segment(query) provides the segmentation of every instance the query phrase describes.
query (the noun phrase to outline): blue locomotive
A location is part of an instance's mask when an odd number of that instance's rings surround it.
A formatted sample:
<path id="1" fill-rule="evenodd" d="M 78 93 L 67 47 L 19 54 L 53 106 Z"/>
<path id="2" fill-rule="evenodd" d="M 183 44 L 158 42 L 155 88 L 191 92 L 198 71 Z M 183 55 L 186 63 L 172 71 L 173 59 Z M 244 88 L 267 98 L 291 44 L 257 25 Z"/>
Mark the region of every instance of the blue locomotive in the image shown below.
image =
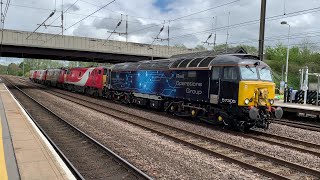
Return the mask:
<path id="1" fill-rule="evenodd" d="M 108 70 L 107 81 L 104 91 L 104 95 L 109 99 L 120 101 L 127 104 L 135 104 L 163 110 L 181 116 L 189 116 L 195 119 L 199 119 L 213 123 L 218 123 L 233 127 L 243 132 L 251 127 L 268 128 L 273 118 L 281 118 L 283 113 L 281 108 L 273 108 L 275 92 L 275 85 L 272 80 L 271 71 L 268 65 L 258 59 L 258 57 L 246 54 L 227 54 L 209 57 L 183 58 L 177 58 L 161 60 L 121 63 L 115 65 Z"/>

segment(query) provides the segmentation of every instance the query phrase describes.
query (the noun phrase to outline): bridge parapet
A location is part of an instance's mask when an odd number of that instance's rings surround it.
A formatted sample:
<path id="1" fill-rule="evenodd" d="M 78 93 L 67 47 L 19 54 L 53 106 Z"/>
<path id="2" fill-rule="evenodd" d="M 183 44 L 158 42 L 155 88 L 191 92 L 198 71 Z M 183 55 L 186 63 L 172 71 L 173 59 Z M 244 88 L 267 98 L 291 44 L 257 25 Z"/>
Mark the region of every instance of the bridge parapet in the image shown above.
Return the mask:
<path id="1" fill-rule="evenodd" d="M 82 37 L 62 35 L 58 35 L 43 33 L 35 33 L 31 34 L 31 32 L 12 30 L 5 29 L 3 33 L 3 44 L 8 45 L 28 47 L 33 47 L 57 49 L 92 52 L 109 53 L 120 54 L 138 56 L 146 56 L 162 58 L 167 58 L 173 55 L 195 52 L 190 49 L 176 47 L 156 45 L 143 44 L 139 43 L 117 41 L 111 40 L 107 40 L 92 38 Z"/>

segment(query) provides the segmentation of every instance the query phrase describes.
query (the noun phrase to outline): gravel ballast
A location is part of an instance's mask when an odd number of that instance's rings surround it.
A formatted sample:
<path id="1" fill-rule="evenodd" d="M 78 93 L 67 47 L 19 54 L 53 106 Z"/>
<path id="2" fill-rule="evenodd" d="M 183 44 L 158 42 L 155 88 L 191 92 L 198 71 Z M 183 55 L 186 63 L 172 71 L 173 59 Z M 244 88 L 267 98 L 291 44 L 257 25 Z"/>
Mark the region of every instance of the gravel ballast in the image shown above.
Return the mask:
<path id="1" fill-rule="evenodd" d="M 54 110 L 60 115 L 64 117 L 68 117 L 69 121 L 96 139 L 104 144 L 148 174 L 157 179 L 244 179 L 265 179 L 267 178 L 258 174 L 222 160 L 197 151 L 162 137 L 158 135 L 107 116 L 88 109 L 39 90 L 33 89 L 32 96 L 40 98 L 46 97 L 44 101 L 40 101 L 45 105 Z"/>
<path id="2" fill-rule="evenodd" d="M 245 179 L 252 178 L 265 178 L 235 165 L 233 165 L 222 160 L 212 157 L 171 141 L 165 138 L 107 116 L 93 111 L 44 92 L 39 90 L 33 90 L 32 94 L 40 98 L 47 97 L 43 103 L 55 109 L 64 116 L 69 116 L 74 113 L 78 115 L 69 118 L 71 122 L 90 134 L 98 140 L 106 144 L 143 170 L 149 174 L 157 178 L 181 178 L 183 179 L 191 177 L 205 179 L 212 179 L 217 178 L 221 179 L 230 178 L 235 178 L 239 179 L 239 176 Z M 91 97 L 82 97 L 107 105 L 123 110 L 123 111 L 146 117 L 207 136 L 220 139 L 225 142 L 231 143 L 254 151 L 263 153 L 292 162 L 304 165 L 311 168 L 320 169 L 320 158 L 312 155 L 303 153 L 247 138 L 226 133 L 197 125 L 158 114 L 105 101 L 90 98 Z M 271 124 L 270 129 L 265 132 L 274 134 L 320 144 L 319 138 L 320 133 L 276 124 Z"/>
<path id="3" fill-rule="evenodd" d="M 137 115 L 147 117 L 154 120 L 190 131 L 194 132 L 210 137 L 216 138 L 225 142 L 243 147 L 250 150 L 262 153 L 285 160 L 291 162 L 297 163 L 315 169 L 320 170 L 320 158 L 314 155 L 304 153 L 294 150 L 284 148 L 280 146 L 275 145 L 271 145 L 267 143 L 258 141 L 250 138 L 243 138 L 241 135 L 237 136 L 226 133 L 190 123 L 187 121 L 183 121 L 174 119 L 167 116 L 163 116 L 150 112 L 134 108 L 128 108 L 118 104 L 108 102 L 90 98 L 90 97 L 82 97 L 84 98 L 88 98 L 92 101 L 102 103 L 105 105 L 112 106 L 123 111 Z M 275 124 L 271 124 L 269 129 L 266 131 L 260 129 L 258 130 L 272 134 L 279 135 L 305 141 L 315 143 L 320 139 L 320 133 L 286 126 L 282 125 Z"/>

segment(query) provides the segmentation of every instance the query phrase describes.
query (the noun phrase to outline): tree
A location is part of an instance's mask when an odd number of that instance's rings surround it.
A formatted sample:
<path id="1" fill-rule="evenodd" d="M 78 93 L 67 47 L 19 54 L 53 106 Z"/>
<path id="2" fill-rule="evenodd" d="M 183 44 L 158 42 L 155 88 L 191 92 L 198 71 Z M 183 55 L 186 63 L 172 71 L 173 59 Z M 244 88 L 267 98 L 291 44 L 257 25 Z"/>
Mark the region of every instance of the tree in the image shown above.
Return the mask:
<path id="1" fill-rule="evenodd" d="M 314 47 L 309 46 L 312 44 L 304 40 L 300 46 L 294 46 L 289 49 L 289 56 L 288 79 L 288 85 L 298 89 L 299 85 L 300 79 L 299 69 L 305 66 L 309 66 L 309 72 L 320 73 L 320 53 L 313 51 Z M 285 68 L 287 51 L 287 47 L 279 43 L 276 47 L 266 47 L 267 62 L 268 64 L 276 74 L 282 74 L 282 70 Z M 310 76 L 309 79 L 310 82 L 316 82 L 316 78 Z M 278 83 L 277 81 L 277 85 L 279 85 Z"/>
<path id="2" fill-rule="evenodd" d="M 197 51 L 206 51 L 207 49 L 202 45 L 197 45 L 194 49 Z"/>
<path id="3" fill-rule="evenodd" d="M 99 65 L 99 63 L 95 62 L 82 62 L 74 61 L 70 61 L 68 62 L 68 66 L 69 68 L 78 67 L 95 67 Z"/>
<path id="4" fill-rule="evenodd" d="M 239 45 L 235 47 L 240 48 L 242 47 L 248 54 L 257 55 L 258 55 L 258 49 L 256 47 L 247 45 Z"/>
<path id="5" fill-rule="evenodd" d="M 43 69 L 56 68 L 60 68 L 64 66 L 62 62 L 58 60 L 39 59 L 31 59 L 25 58 L 19 65 L 19 67 L 22 71 L 23 67 L 23 63 L 24 64 L 24 68 L 25 76 L 29 73 L 30 70 Z"/>
<path id="6" fill-rule="evenodd" d="M 216 46 L 214 46 L 216 47 L 211 49 L 219 52 L 224 51 L 226 50 L 226 47 L 231 48 L 232 48 L 232 46 L 228 46 L 225 44 L 221 44 Z"/>
<path id="7" fill-rule="evenodd" d="M 21 74 L 21 70 L 22 71 L 17 64 L 14 63 L 10 63 L 8 66 L 7 70 L 9 75 L 17 75 Z"/>

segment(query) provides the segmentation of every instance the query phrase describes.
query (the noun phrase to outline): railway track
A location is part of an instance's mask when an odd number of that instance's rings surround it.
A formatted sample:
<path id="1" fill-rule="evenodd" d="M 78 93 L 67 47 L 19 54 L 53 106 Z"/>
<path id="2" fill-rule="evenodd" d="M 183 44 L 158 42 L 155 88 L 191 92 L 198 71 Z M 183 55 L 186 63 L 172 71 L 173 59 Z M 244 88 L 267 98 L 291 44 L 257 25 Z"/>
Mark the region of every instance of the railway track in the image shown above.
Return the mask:
<path id="1" fill-rule="evenodd" d="M 307 123 L 297 122 L 289 120 L 284 120 L 280 119 L 282 120 L 275 120 L 274 123 L 281 124 L 281 125 L 285 125 L 298 128 L 314 131 L 320 132 L 320 125 L 318 125 Z"/>
<path id="2" fill-rule="evenodd" d="M 238 164 L 244 167 L 255 171 L 271 178 L 284 179 L 299 179 L 303 177 L 315 179 L 320 176 L 320 171 L 306 167 L 270 156 L 252 151 L 244 148 L 223 142 L 220 140 L 205 136 L 192 132 L 165 124 L 143 117 L 122 111 L 111 106 L 107 106 L 76 97 L 76 95 L 67 95 L 60 92 L 49 90 L 44 90 L 47 92 L 56 96 L 93 110 L 113 117 L 117 119 L 134 125 L 148 130 L 171 139 L 175 141 L 189 146 L 201 151 L 224 159 L 230 162 Z M 283 143 L 270 140 L 267 140 L 265 137 L 259 139 L 283 146 Z M 296 147 L 301 150 L 309 153 L 314 151 L 317 153 L 313 148 L 309 149 L 310 152 L 302 147 Z M 307 146 L 307 144 L 301 144 L 298 146 Z M 289 145 L 286 145 L 290 148 L 293 148 Z"/>
<path id="3" fill-rule="evenodd" d="M 255 131 L 250 131 L 250 134 L 242 134 L 241 136 L 254 139 L 261 142 L 265 142 L 271 144 L 281 146 L 285 148 L 296 150 L 301 152 L 311 154 L 320 157 L 320 145 L 304 141 L 298 140 L 291 138 L 275 135 L 263 132 Z"/>
<path id="4" fill-rule="evenodd" d="M 257 140 L 261 142 L 265 142 L 274 145 L 283 146 L 281 147 L 287 148 L 314 155 L 320 157 L 320 145 L 304 141 L 294 139 L 286 137 L 270 134 L 263 132 L 254 131 L 250 131 L 250 134 L 242 134 L 236 133 L 233 131 L 228 131 L 228 133 L 246 138 L 251 138 Z M 84 99 L 80 97 L 76 97 L 80 94 L 72 94 L 71 96 L 69 92 L 65 93 L 66 92 L 62 93 L 61 90 L 56 91 L 56 90 L 49 89 L 49 92 L 47 90 L 48 94 L 50 91 L 67 96 L 81 100 L 84 100 Z M 89 100 L 85 100 L 86 101 L 90 103 L 95 103 L 97 106 L 98 104 L 94 102 Z M 115 109 L 113 107 L 105 106 L 107 108 L 111 108 Z M 33 84 L 32 82 L 32 85 L 36 85 L 38 86 L 38 84 Z M 144 118 L 145 117 L 139 116 L 140 118 Z M 27 83 L 24 80 L 23 83 Z M 40 86 L 39 87 L 43 88 L 45 87 Z M 27 82 L 28 84 L 31 82 Z M 131 116 L 134 114 L 130 114 Z M 218 130 L 220 129 L 216 129 L 214 130 Z M 57 94 L 53 94 L 56 95 L 57 97 Z M 204 125 L 199 124 L 202 126 Z M 222 130 L 225 131 L 227 130 Z"/>
<path id="5" fill-rule="evenodd" d="M 72 172 L 77 179 L 153 179 L 138 169 L 115 153 L 79 129 L 74 126 L 33 98 L 21 89 L 6 79 L 8 87 L 21 104 L 32 119 L 56 150 Z"/>

